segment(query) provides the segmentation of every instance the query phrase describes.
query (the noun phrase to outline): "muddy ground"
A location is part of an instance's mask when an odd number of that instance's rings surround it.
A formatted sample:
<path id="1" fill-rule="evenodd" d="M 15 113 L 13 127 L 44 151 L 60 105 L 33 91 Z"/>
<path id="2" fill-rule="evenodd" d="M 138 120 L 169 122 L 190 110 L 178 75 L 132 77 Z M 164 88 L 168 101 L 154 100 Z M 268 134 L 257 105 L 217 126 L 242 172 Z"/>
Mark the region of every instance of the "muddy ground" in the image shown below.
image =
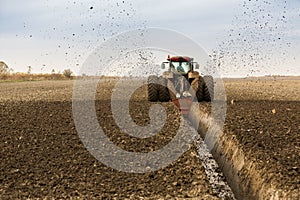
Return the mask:
<path id="1" fill-rule="evenodd" d="M 44 81 L 40 82 L 0 83 L 0 112 L 1 154 L 0 193 L 1 199 L 18 198 L 54 197 L 59 198 L 68 197 L 121 199 L 126 198 L 148 198 L 152 199 L 165 198 L 197 197 L 201 199 L 217 199 L 210 186 L 201 163 L 197 157 L 196 150 L 192 147 L 172 165 L 158 171 L 144 174 L 130 174 L 111 169 L 99 162 L 85 149 L 76 132 L 72 116 L 72 81 Z M 300 79 L 229 79 L 225 80 L 228 102 L 226 121 L 224 129 L 229 134 L 233 134 L 240 142 L 245 150 L 263 167 L 268 168 L 270 173 L 274 173 L 283 187 L 299 187 L 299 157 L 300 139 L 299 135 L 300 109 Z M 106 81 L 99 94 L 96 103 L 97 114 L 100 124 L 106 127 L 105 132 L 114 143 L 128 151 L 147 152 L 159 149 L 170 141 L 178 127 L 180 118 L 176 109 L 172 104 L 164 104 L 167 109 L 168 119 L 163 129 L 155 136 L 147 140 L 133 138 L 117 129 L 111 114 L 109 98 L 113 88 L 113 81 Z M 131 113 L 135 122 L 141 125 L 149 123 L 148 109 L 150 105 L 145 101 L 146 95 L 146 88 L 140 88 L 133 96 L 130 103 Z"/>
<path id="2" fill-rule="evenodd" d="M 106 199 L 122 199 L 126 198 L 135 199 L 142 198 L 150 199 L 169 198 L 167 199 L 194 197 L 201 199 L 217 199 L 210 186 L 200 161 L 197 157 L 197 149 L 193 147 L 171 165 L 156 172 L 141 174 L 127 173 L 114 170 L 97 161 L 84 147 L 76 131 L 72 117 L 72 81 L 49 81 L 43 82 L 1 83 L 1 109 L 0 113 L 1 149 L 1 157 L 0 194 L 1 198 L 25 198 L 50 197 L 61 198 L 70 197 Z M 100 124 L 109 138 L 120 147 L 128 151 L 139 152 L 149 152 L 160 148 L 169 142 L 176 133 L 179 123 L 179 113 L 172 104 L 166 104 L 168 111 L 168 120 L 163 129 L 155 136 L 149 139 L 138 139 L 127 135 L 116 128 L 110 109 L 111 104 L 109 100 L 113 86 L 112 82 L 106 81 L 101 87 L 97 96 L 96 107 L 98 119 Z M 143 87 L 134 94 L 130 104 L 131 113 L 135 122 L 141 125 L 149 123 L 148 111 L 149 103 L 145 101 L 146 94 Z"/>
<path id="3" fill-rule="evenodd" d="M 226 89 L 228 100 L 227 112 L 224 130 L 225 134 L 230 134 L 238 140 L 247 157 L 252 158 L 250 159 L 258 165 L 258 170 L 264 171 L 264 178 L 270 182 L 275 183 L 275 187 L 288 191 L 297 191 L 300 195 L 300 170 L 299 172 L 300 161 L 300 78 L 296 77 L 284 78 L 283 77 L 273 78 L 252 78 L 237 80 L 229 79 L 225 80 Z"/>

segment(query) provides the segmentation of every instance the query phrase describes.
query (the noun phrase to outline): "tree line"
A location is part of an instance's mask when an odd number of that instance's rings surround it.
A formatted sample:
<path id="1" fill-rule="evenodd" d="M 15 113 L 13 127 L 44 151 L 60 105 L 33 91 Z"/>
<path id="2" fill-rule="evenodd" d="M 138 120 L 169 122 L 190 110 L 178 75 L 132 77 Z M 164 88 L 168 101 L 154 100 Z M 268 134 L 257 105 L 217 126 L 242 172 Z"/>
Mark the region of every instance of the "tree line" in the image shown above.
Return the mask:
<path id="1" fill-rule="evenodd" d="M 13 76 L 17 74 L 21 74 L 25 75 L 24 73 L 14 72 L 14 70 L 13 69 L 8 67 L 8 66 L 4 61 L 0 61 L 0 71 L 1 79 L 7 78 L 9 76 Z M 72 69 L 65 69 L 61 74 L 60 72 L 56 73 L 54 69 L 52 69 L 51 74 L 54 75 L 56 74 L 57 75 L 59 74 L 64 76 L 66 78 L 71 79 L 73 74 L 74 73 L 70 70 Z M 34 77 L 36 75 L 32 74 L 32 68 L 33 67 L 29 66 L 27 68 L 27 75 L 31 75 L 31 77 Z M 39 74 L 40 77 L 43 74 Z M 50 74 L 44 74 L 45 76 Z"/>

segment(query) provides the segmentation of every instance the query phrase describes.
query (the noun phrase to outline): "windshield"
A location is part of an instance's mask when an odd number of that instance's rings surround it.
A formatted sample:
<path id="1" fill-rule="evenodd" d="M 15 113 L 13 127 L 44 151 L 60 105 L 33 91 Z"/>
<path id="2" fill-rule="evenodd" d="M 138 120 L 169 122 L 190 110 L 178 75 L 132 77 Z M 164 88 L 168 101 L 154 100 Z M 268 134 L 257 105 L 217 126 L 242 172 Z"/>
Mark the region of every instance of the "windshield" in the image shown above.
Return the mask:
<path id="1" fill-rule="evenodd" d="M 186 74 L 187 73 L 191 70 L 190 65 L 188 62 L 172 62 L 171 64 L 175 69 L 176 70 L 180 73 Z"/>

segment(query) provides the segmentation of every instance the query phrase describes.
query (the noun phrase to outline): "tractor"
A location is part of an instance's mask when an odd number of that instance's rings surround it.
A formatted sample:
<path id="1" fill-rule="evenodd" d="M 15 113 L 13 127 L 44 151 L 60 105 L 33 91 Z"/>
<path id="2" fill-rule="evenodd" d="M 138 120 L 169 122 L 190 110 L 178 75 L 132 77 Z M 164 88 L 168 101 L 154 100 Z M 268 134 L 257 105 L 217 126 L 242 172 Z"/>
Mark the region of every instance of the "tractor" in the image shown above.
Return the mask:
<path id="1" fill-rule="evenodd" d="M 187 115 L 188 114 L 191 103 L 195 101 L 200 102 L 204 101 L 209 102 L 213 100 L 214 96 L 214 84 L 212 76 L 202 76 L 194 69 L 199 69 L 199 64 L 193 61 L 194 59 L 190 57 L 184 56 L 178 56 L 170 57 L 170 54 L 167 59 L 167 62 L 163 62 L 161 66 L 162 69 L 167 69 L 160 77 L 152 75 L 148 77 L 148 100 L 151 102 L 166 102 L 173 101 L 174 103 L 180 110 L 183 115 Z"/>

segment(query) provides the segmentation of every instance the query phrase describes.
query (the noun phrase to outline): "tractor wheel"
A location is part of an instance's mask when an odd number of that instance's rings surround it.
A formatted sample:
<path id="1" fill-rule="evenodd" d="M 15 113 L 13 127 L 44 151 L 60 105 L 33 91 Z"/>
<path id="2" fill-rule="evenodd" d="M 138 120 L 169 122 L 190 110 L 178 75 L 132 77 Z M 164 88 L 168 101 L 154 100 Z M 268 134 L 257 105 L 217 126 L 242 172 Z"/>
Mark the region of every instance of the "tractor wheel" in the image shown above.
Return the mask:
<path id="1" fill-rule="evenodd" d="M 203 101 L 204 92 L 203 91 L 204 81 L 202 77 L 200 77 L 192 81 L 191 86 L 193 89 L 195 93 L 197 101 L 199 102 Z"/>
<path id="2" fill-rule="evenodd" d="M 148 89 L 148 100 L 151 102 L 157 102 L 159 100 L 158 97 L 158 88 L 159 90 L 158 86 L 160 85 L 157 85 L 158 81 L 158 77 L 153 75 L 151 76 L 149 76 L 148 79 L 147 83 Z"/>
<path id="3" fill-rule="evenodd" d="M 158 92 L 159 96 L 158 94 L 159 100 L 161 102 L 168 102 L 170 100 L 170 96 L 168 87 L 167 86 L 167 81 L 169 81 L 165 78 L 161 77 L 160 76 L 158 80 L 159 84 L 158 86 L 159 88 Z"/>
<path id="4" fill-rule="evenodd" d="M 212 101 L 214 98 L 214 81 L 212 76 L 208 75 L 209 76 L 204 76 L 203 78 L 205 83 L 204 94 L 204 100 L 207 101 Z"/>

